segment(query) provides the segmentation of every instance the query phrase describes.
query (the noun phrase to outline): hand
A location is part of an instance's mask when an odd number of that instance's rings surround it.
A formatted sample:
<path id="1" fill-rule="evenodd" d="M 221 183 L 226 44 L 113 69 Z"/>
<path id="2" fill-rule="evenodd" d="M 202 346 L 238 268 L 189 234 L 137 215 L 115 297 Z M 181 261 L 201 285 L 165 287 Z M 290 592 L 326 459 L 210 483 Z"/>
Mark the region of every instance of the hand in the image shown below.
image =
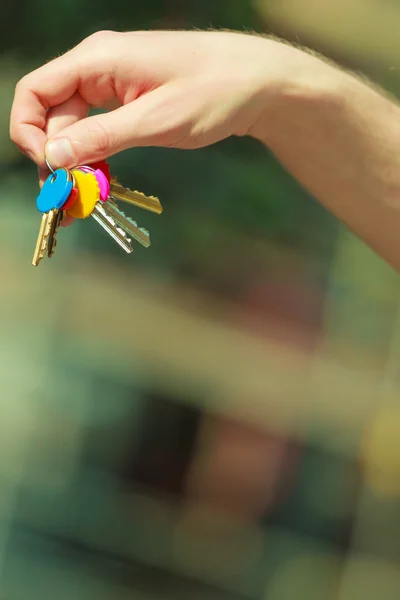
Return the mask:
<path id="1" fill-rule="evenodd" d="M 270 148 L 291 174 L 334 214 L 400 271 L 399 233 L 400 229 L 400 107 L 359 79 L 306 52 L 297 50 L 286 44 L 260 36 L 222 32 L 149 32 L 127 33 L 100 32 L 86 39 L 74 49 L 23 78 L 17 86 L 11 117 L 11 139 L 41 167 L 41 180 L 46 176 L 45 154 L 53 167 L 71 167 L 100 160 L 132 146 L 163 146 L 189 149 L 208 145 L 232 135 L 253 135 Z M 90 106 L 110 108 L 108 113 L 87 117 Z"/>
<path id="2" fill-rule="evenodd" d="M 152 32 L 118 33 L 105 31 L 94 34 L 67 53 L 24 77 L 17 85 L 12 111 L 10 132 L 12 140 L 44 170 L 46 156 L 53 167 L 71 167 L 99 160 L 133 146 L 158 146 L 190 149 L 208 145 L 232 135 L 246 135 L 265 109 L 264 82 L 276 83 L 280 76 L 279 43 L 257 36 L 224 32 Z M 112 108 L 111 112 L 87 117 L 90 106 Z"/>

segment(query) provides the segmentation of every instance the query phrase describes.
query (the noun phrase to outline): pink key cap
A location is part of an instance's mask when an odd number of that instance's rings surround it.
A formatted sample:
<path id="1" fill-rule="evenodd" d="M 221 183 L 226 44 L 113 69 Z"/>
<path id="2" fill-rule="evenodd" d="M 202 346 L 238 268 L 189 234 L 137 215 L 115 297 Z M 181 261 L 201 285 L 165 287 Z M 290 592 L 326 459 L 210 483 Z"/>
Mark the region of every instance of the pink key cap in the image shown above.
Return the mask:
<path id="1" fill-rule="evenodd" d="M 94 170 L 93 168 L 86 166 L 78 167 L 80 171 L 84 172 L 89 173 L 89 172 L 94 174 L 98 183 L 100 191 L 100 199 L 103 203 L 108 199 L 110 192 L 110 184 L 105 174 L 100 169 Z"/>

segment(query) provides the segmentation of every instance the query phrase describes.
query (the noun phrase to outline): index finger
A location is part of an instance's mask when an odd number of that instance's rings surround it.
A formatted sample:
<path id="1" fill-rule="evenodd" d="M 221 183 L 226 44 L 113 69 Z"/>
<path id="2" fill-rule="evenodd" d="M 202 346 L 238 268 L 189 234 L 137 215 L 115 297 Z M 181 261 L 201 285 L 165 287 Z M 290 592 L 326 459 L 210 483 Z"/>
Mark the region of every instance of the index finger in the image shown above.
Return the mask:
<path id="1" fill-rule="evenodd" d="M 78 90 L 79 78 L 77 67 L 69 52 L 64 55 L 50 62 L 22 78 L 16 87 L 10 120 L 10 137 L 15 144 L 41 167 L 45 166 L 44 150 L 47 137 L 45 132 L 47 111 L 52 107 L 59 105 L 69 99 Z"/>

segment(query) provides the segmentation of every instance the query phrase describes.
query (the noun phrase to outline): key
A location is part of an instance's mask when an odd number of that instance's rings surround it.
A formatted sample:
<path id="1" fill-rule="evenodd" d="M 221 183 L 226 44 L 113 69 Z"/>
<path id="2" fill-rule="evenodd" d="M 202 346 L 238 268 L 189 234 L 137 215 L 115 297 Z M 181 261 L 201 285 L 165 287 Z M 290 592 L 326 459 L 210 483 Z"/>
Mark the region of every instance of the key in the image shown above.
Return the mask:
<path id="1" fill-rule="evenodd" d="M 146 229 L 138 227 L 137 223 L 129 217 L 128 218 L 110 198 L 102 206 L 105 212 L 128 234 L 138 242 L 147 248 L 151 245 L 149 232 Z"/>
<path id="2" fill-rule="evenodd" d="M 127 235 L 125 231 L 119 227 L 117 225 L 111 216 L 107 214 L 103 207 L 102 203 L 98 202 L 95 206 L 91 216 L 100 224 L 103 228 L 120 246 L 125 252 L 129 254 L 133 252 L 133 249 L 131 245 L 131 239 Z"/>
<path id="3" fill-rule="evenodd" d="M 95 170 L 91 167 L 85 166 L 81 166 L 77 168 L 84 173 L 92 173 L 96 178 L 99 187 L 100 193 L 100 200 L 104 202 L 106 201 L 109 195 L 110 191 L 110 185 L 109 181 L 104 173 L 100 168 Z"/>
<path id="4" fill-rule="evenodd" d="M 63 219 L 64 213 L 61 209 L 56 215 L 52 221 L 47 246 L 47 252 L 48 258 L 51 258 L 54 254 L 57 243 L 56 237 L 61 223 Z"/>
<path id="5" fill-rule="evenodd" d="M 73 187 L 69 196 L 67 200 L 63 205 L 62 207 L 62 211 L 66 212 L 67 211 L 71 208 L 75 201 L 77 197 L 78 193 L 78 189 L 74 187 Z"/>
<path id="6" fill-rule="evenodd" d="M 78 190 L 77 196 L 72 206 L 68 209 L 67 214 L 75 218 L 84 219 L 91 215 L 96 204 L 100 199 L 100 189 L 96 178 L 92 172 L 85 173 L 77 169 L 73 169 L 72 174 L 74 177 L 75 183 L 74 187 Z"/>
<path id="7" fill-rule="evenodd" d="M 63 215 L 61 208 L 65 203 L 73 190 L 74 180 L 69 170 L 65 169 L 58 169 L 51 173 L 44 183 L 42 188 L 39 193 L 36 202 L 38 210 L 43 213 L 39 232 L 32 262 L 33 266 L 38 266 L 40 262 L 44 257 L 46 251 L 49 258 L 53 256 L 56 245 L 56 237 Z"/>
<path id="8" fill-rule="evenodd" d="M 98 169 L 102 171 L 106 177 L 108 181 L 109 184 L 111 179 L 111 178 L 109 166 L 107 162 L 105 161 L 98 161 L 100 162 L 93 163 L 89 166 L 95 170 L 99 170 Z"/>
<path id="9" fill-rule="evenodd" d="M 43 213 L 47 213 L 53 209 L 60 210 L 69 197 L 74 184 L 74 181 L 70 171 L 66 169 L 58 169 L 50 174 L 44 183 L 37 198 L 36 202 L 38 210 Z"/>
<path id="10" fill-rule="evenodd" d="M 159 199 L 153 196 L 147 196 L 140 192 L 131 190 L 121 185 L 116 178 L 111 178 L 110 193 L 114 199 L 148 210 L 157 214 L 162 214 L 163 209 Z"/>
<path id="11" fill-rule="evenodd" d="M 41 260 L 43 259 L 48 246 L 49 237 L 53 226 L 54 221 L 56 218 L 58 213 L 57 209 L 53 209 L 48 212 L 44 213 L 42 216 L 39 232 L 35 249 L 32 262 L 33 266 L 38 266 Z"/>

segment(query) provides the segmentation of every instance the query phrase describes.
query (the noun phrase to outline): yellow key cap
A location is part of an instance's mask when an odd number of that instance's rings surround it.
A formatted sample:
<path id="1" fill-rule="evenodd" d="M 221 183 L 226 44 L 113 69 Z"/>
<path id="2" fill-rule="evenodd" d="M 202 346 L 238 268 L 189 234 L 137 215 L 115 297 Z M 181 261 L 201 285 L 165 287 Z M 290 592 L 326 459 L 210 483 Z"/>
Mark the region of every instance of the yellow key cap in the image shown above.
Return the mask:
<path id="1" fill-rule="evenodd" d="M 91 173 L 85 173 L 77 169 L 72 171 L 75 181 L 75 188 L 77 188 L 78 192 L 77 198 L 72 206 L 67 212 L 67 214 L 75 218 L 82 219 L 89 217 L 92 213 L 96 204 L 100 199 L 100 189 L 96 177 Z"/>

